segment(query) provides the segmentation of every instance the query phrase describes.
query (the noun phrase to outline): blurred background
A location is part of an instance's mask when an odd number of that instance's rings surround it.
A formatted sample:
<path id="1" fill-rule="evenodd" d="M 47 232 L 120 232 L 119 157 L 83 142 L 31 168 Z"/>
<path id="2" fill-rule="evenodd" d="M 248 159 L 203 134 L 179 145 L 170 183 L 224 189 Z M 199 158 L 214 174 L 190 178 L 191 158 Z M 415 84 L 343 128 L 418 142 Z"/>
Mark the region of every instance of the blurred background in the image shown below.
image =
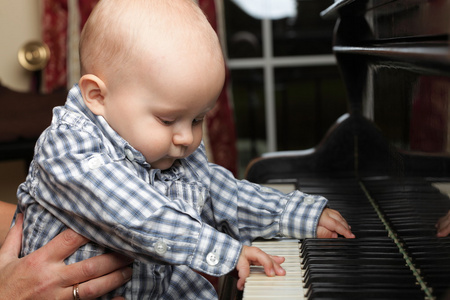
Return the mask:
<path id="1" fill-rule="evenodd" d="M 331 48 L 335 20 L 323 20 L 319 13 L 332 4 L 332 0 L 197 0 L 217 31 L 222 43 L 227 65 L 229 77 L 219 104 L 219 110 L 208 120 L 207 139 L 211 147 L 212 160 L 227 167 L 239 178 L 245 177 L 245 169 L 249 162 L 263 153 L 275 151 L 308 149 L 318 144 L 330 126 L 347 111 L 345 91 Z M 96 0 L 0 0 L 0 36 L 3 41 L 0 50 L 0 85 L 15 92 L 49 95 L 68 89 L 78 79 L 76 71 L 77 59 L 75 55 L 79 30 Z M 20 158 L 9 159 L 4 157 L 0 161 L 0 200 L 15 201 L 16 188 L 25 178 L 28 160 Z M 42 70 L 30 71 L 21 66 L 18 59 L 18 52 L 29 41 L 45 42 L 50 48 L 50 59 Z M 51 110 L 47 109 L 49 117 Z"/>

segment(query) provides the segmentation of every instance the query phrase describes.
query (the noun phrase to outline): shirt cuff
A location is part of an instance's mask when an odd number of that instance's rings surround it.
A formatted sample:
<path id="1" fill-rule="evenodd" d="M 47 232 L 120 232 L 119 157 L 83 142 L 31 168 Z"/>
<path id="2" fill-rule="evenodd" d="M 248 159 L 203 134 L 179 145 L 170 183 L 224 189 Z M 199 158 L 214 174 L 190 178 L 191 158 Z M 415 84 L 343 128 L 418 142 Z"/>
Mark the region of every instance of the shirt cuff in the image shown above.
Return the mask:
<path id="1" fill-rule="evenodd" d="M 195 270 L 200 271 L 213 276 L 222 276 L 232 271 L 235 267 L 242 249 L 242 244 L 228 235 L 220 232 L 213 228 L 205 224 L 203 224 L 198 243 L 191 260 L 188 266 Z"/>
<path id="2" fill-rule="evenodd" d="M 311 195 L 305 194 L 299 191 L 295 191 L 291 196 L 281 217 L 280 228 L 280 233 L 282 236 L 301 239 L 306 238 L 315 238 L 317 234 L 317 227 L 320 216 L 328 201 L 326 198 L 318 195 Z"/>

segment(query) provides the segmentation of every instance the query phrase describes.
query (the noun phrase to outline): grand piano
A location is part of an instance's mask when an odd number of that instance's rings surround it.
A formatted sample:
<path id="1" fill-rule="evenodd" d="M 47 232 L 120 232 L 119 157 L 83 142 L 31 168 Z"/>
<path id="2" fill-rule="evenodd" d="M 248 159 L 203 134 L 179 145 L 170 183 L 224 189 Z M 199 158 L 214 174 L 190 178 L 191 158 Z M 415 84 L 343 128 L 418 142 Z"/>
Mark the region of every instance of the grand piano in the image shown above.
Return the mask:
<path id="1" fill-rule="evenodd" d="M 286 255 L 288 272 L 287 278 L 267 278 L 258 267 L 254 267 L 243 294 L 243 299 L 450 299 L 450 237 L 436 238 L 435 222 L 450 209 L 450 200 L 445 189 L 450 181 L 450 16 L 450 0 L 340 0 L 321 13 L 323 17 L 336 19 L 333 48 L 348 93 L 348 113 L 339 118 L 320 143 L 313 149 L 298 151 L 268 153 L 250 163 L 246 176 L 248 180 L 263 184 L 290 184 L 306 193 L 321 194 L 329 199 L 329 206 L 340 211 L 352 227 L 357 239 L 307 239 L 300 241 L 258 241 L 254 243 L 272 254 Z"/>

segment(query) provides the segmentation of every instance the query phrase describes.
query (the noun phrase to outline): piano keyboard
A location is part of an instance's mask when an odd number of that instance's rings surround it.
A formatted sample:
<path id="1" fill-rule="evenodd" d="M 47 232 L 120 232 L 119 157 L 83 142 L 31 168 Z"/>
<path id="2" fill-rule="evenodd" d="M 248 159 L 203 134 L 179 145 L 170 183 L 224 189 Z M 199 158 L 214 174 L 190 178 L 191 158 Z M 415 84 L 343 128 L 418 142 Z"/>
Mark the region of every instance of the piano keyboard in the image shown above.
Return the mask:
<path id="1" fill-rule="evenodd" d="M 366 179 L 361 183 L 354 179 L 330 180 L 322 179 L 302 180 L 297 188 L 307 193 L 321 194 L 328 198 L 330 207 L 337 210 L 346 218 L 357 238 L 353 239 L 320 239 L 255 241 L 252 245 L 260 248 L 271 255 L 286 256 L 286 262 L 282 265 L 286 270 L 286 276 L 267 277 L 261 266 L 252 266 L 250 275 L 247 280 L 243 295 L 243 300 L 254 299 L 328 299 L 440 299 L 450 288 L 450 238 L 437 238 L 434 226 L 438 218 L 450 208 L 449 198 L 427 182 L 417 179 L 403 179 L 401 184 L 394 180 L 386 178 Z"/>
<path id="2" fill-rule="evenodd" d="M 267 253 L 285 257 L 285 261 L 282 265 L 286 272 L 286 276 L 267 277 L 262 266 L 251 266 L 251 272 L 246 281 L 243 299 L 293 299 L 291 300 L 305 299 L 303 296 L 304 293 L 302 283 L 303 275 L 300 267 L 301 261 L 299 254 L 299 240 L 276 240 L 272 241 L 256 241 L 251 244 L 261 249 Z"/>
<path id="3" fill-rule="evenodd" d="M 320 14 L 327 20 L 337 19 L 333 37 L 333 50 L 346 87 L 348 98 L 348 114 L 342 116 L 330 129 L 318 145 L 309 151 L 275 152 L 256 159 L 249 165 L 246 175 L 248 180 L 258 183 L 295 182 L 296 188 L 308 193 L 322 195 L 329 199 L 329 206 L 339 211 L 347 220 L 356 236 L 354 240 L 337 239 L 331 240 L 309 239 L 302 240 L 299 252 L 302 281 L 301 297 L 311 300 L 356 299 L 408 299 L 443 300 L 450 299 L 450 237 L 437 238 L 435 223 L 450 210 L 449 189 L 441 193 L 441 184 L 430 184 L 431 180 L 439 182 L 450 181 L 449 103 L 450 87 L 450 30 L 448 14 L 450 1 L 402 0 L 371 1 L 363 0 L 336 0 Z M 281 299 L 286 286 L 281 286 L 272 299 Z M 244 291 L 245 298 L 252 296 L 251 292 Z M 278 254 L 275 248 L 270 254 Z M 272 278 L 273 282 L 283 280 Z"/>

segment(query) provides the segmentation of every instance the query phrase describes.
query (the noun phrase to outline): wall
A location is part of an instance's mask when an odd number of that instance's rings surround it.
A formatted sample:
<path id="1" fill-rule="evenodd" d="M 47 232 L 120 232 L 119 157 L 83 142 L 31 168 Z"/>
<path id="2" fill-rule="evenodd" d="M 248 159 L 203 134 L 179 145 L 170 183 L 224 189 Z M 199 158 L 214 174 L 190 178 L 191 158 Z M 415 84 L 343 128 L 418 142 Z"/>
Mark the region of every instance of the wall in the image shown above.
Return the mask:
<path id="1" fill-rule="evenodd" d="M 31 74 L 20 66 L 17 57 L 18 50 L 26 43 L 33 40 L 41 40 L 40 11 L 40 0 L 0 0 L 0 37 L 1 41 L 0 54 L 0 80 L 1 84 L 12 89 L 20 91 L 29 91 Z"/>
<path id="2" fill-rule="evenodd" d="M 22 68 L 19 63 L 17 57 L 18 50 L 27 42 L 33 40 L 40 40 L 41 33 L 40 20 L 40 0 L 0 0 L 0 37 L 1 41 L 0 54 L 0 83 L 4 86 L 19 91 L 28 91 L 30 86 L 31 73 Z M 0 200 L 11 202 L 15 202 L 17 186 L 24 180 L 26 175 L 25 164 L 23 161 L 10 161 L 0 162 Z"/>

